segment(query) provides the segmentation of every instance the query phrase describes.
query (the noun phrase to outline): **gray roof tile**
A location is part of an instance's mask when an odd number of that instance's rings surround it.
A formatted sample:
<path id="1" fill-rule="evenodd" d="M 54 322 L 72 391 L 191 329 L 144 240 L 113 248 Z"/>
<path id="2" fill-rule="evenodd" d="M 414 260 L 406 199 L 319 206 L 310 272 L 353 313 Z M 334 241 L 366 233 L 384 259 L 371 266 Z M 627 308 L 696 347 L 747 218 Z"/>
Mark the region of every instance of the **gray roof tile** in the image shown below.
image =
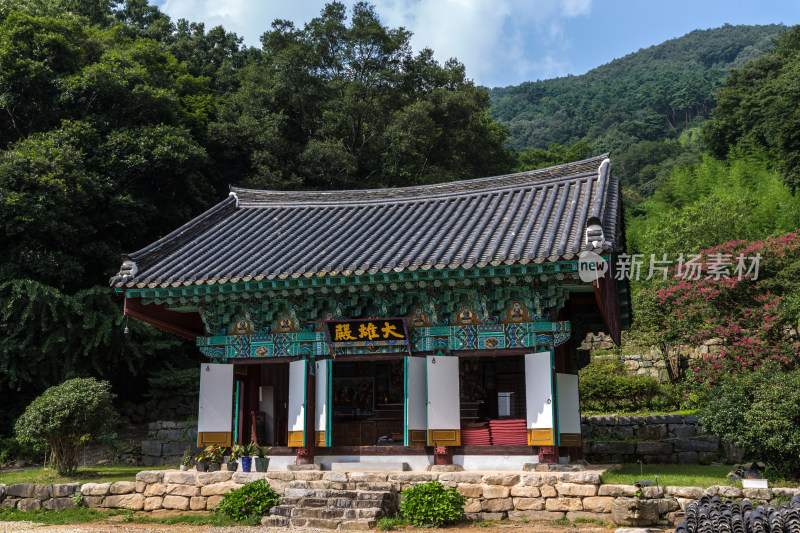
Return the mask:
<path id="1" fill-rule="evenodd" d="M 172 233 L 137 252 L 123 256 L 123 267 L 110 283 L 119 287 L 173 286 L 268 278 L 424 269 L 436 269 L 537 262 L 572 258 L 582 250 L 619 251 L 622 242 L 621 199 L 618 180 L 611 175 L 607 154 L 582 161 L 517 174 L 415 187 L 373 190 L 284 192 L 232 188 L 228 198 Z M 584 244 L 588 226 L 602 229 L 602 238 L 593 244 Z"/>

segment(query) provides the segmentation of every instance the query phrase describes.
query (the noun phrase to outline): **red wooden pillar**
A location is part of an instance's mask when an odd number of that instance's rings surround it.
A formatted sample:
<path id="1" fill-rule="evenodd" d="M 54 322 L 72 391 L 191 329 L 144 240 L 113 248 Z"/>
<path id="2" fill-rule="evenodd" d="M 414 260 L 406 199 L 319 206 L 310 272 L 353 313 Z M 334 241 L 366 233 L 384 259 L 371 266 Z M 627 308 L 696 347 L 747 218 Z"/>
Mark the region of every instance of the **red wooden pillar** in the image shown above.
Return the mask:
<path id="1" fill-rule="evenodd" d="M 558 464 L 558 447 L 552 446 L 540 446 L 538 453 L 539 463 L 546 464 Z"/>
<path id="2" fill-rule="evenodd" d="M 453 451 L 452 447 L 448 446 L 434 446 L 434 465 L 453 465 Z"/>
<path id="3" fill-rule="evenodd" d="M 570 460 L 570 462 L 573 462 L 584 459 L 584 452 L 582 446 L 578 447 L 571 447 L 567 448 Z"/>

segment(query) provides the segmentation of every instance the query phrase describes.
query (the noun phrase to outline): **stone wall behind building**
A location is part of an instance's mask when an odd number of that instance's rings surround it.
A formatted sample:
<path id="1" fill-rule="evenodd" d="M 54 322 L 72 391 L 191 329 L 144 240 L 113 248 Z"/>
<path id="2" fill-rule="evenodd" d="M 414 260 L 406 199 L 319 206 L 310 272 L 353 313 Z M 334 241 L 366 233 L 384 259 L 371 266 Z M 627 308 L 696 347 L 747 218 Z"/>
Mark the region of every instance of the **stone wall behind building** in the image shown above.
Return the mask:
<path id="1" fill-rule="evenodd" d="M 667 369 L 666 362 L 655 348 L 654 348 L 649 350 L 643 349 L 641 353 L 627 354 L 604 354 L 590 355 L 590 360 L 597 358 L 618 358 L 623 362 L 628 372 L 632 375 L 645 375 L 653 377 L 664 383 L 670 381 Z M 681 358 L 680 363 L 682 371 L 686 371 L 692 361 L 711 354 L 719 353 L 724 347 L 722 339 L 711 339 L 698 346 L 684 346 L 680 347 Z M 589 353 L 603 350 L 610 350 L 616 348 L 610 336 L 602 333 L 589 333 L 578 349 Z"/>
<path id="2" fill-rule="evenodd" d="M 727 457 L 718 437 L 706 434 L 696 415 L 668 415 L 628 416 L 606 415 L 604 416 L 583 416 L 581 422 L 582 434 L 584 441 L 584 452 L 589 462 L 599 464 L 624 462 L 631 463 L 641 461 L 648 464 L 657 463 L 708 464 L 715 461 L 734 460 L 738 458 Z"/>
<path id="3" fill-rule="evenodd" d="M 148 438 L 141 443 L 142 465 L 147 466 L 179 465 L 185 450 L 189 445 L 191 455 L 196 456 L 201 450 L 196 446 L 197 438 L 197 422 L 171 421 L 158 421 L 149 423 L 148 428 Z"/>

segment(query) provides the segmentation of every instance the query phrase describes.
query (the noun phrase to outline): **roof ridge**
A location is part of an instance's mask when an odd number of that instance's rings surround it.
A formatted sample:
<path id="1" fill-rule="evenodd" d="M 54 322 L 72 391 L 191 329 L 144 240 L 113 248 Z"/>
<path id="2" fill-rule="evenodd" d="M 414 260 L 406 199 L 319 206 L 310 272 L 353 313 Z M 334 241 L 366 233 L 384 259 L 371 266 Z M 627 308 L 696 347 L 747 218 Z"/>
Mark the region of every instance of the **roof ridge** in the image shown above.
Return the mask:
<path id="1" fill-rule="evenodd" d="M 241 204 L 276 204 L 296 206 L 301 205 L 349 205 L 362 203 L 375 204 L 405 200 L 468 196 L 529 185 L 539 185 L 559 180 L 591 174 L 596 174 L 609 155 L 608 153 L 579 161 L 528 171 L 481 178 L 415 186 L 378 189 L 363 189 L 304 191 L 286 191 L 251 189 L 231 186 L 230 191 Z"/>

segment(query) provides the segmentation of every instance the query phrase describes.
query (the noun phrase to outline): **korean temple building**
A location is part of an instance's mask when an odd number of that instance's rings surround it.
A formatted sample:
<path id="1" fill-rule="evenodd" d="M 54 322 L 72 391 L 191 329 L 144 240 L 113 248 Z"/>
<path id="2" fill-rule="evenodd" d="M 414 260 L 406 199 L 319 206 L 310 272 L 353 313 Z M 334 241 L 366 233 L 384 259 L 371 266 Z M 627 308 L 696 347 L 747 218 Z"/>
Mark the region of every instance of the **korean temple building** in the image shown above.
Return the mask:
<path id="1" fill-rule="evenodd" d="M 201 367 L 198 445 L 257 442 L 273 446 L 272 466 L 316 463 L 328 468 L 334 462 L 404 462 L 414 469 L 453 462 L 469 469 L 520 469 L 524 462 L 564 462 L 582 458 L 578 386 L 578 345 L 588 332 L 606 331 L 618 343 L 631 318 L 627 281 L 615 280 L 613 264 L 625 248 L 620 186 L 606 154 L 595 158 L 543 169 L 495 177 L 395 189 L 285 192 L 231 188 L 229 197 L 177 230 L 123 259 L 121 270 L 110 284 L 125 295 L 125 315 L 195 342 L 205 360 Z M 605 259 L 607 268 L 594 282 L 579 274 L 589 251 Z"/>

